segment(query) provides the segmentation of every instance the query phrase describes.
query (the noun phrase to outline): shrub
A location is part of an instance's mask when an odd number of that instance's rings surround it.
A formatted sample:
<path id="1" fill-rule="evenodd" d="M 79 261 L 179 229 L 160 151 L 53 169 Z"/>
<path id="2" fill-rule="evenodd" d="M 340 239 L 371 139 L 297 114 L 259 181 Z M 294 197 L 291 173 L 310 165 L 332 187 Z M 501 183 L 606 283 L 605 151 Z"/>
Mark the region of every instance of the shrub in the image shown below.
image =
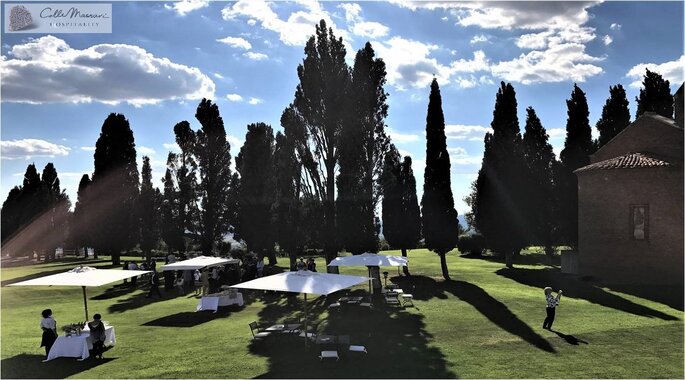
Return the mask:
<path id="1" fill-rule="evenodd" d="M 470 235 L 464 235 L 460 236 L 457 246 L 459 250 L 462 254 L 481 255 L 485 252 L 486 246 L 485 240 L 483 236 L 479 234 L 474 234 Z"/>

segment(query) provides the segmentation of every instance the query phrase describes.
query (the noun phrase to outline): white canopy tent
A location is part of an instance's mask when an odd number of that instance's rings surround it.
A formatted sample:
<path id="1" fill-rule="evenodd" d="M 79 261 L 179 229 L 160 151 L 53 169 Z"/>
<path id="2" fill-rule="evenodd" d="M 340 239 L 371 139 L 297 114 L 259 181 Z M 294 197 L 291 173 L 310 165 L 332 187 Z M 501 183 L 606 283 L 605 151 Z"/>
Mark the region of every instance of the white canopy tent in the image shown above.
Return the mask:
<path id="1" fill-rule="evenodd" d="M 371 266 L 390 266 L 399 267 L 408 265 L 408 259 L 401 256 L 397 256 L 381 255 L 373 253 L 362 253 L 364 254 L 341 257 L 337 257 L 330 262 L 327 266 L 367 266 L 369 271 L 369 278 L 370 276 Z M 371 291 L 371 283 L 369 283 L 369 288 Z"/>
<path id="2" fill-rule="evenodd" d="M 149 271 L 127 270 L 102 269 L 80 266 L 65 272 L 11 284 L 8 286 L 81 286 L 83 291 L 83 295 L 86 321 L 88 318 L 88 313 L 86 291 L 86 287 L 97 287 L 132 277 L 138 276 L 151 272 Z"/>
<path id="3" fill-rule="evenodd" d="M 200 256 L 194 258 L 173 263 L 164 265 L 161 268 L 162 271 L 167 271 L 192 270 L 201 269 L 207 267 L 211 267 L 224 265 L 229 264 L 237 264 L 241 261 L 237 259 L 229 259 L 216 257 Z"/>
<path id="4" fill-rule="evenodd" d="M 267 290 L 287 292 L 304 293 L 304 303 L 305 321 L 304 325 L 305 341 L 306 347 L 307 335 L 307 294 L 326 295 L 367 281 L 368 277 L 333 274 L 305 271 L 299 271 L 295 272 L 286 272 L 260 278 L 231 286 L 233 288 Z"/>

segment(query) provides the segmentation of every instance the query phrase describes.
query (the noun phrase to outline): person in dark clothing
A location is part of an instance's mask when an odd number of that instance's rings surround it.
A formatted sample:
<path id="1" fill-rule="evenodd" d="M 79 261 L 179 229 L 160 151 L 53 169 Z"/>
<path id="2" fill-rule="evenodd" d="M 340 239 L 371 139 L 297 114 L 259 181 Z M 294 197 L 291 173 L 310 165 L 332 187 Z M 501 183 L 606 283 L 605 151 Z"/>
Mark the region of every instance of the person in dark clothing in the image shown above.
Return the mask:
<path id="1" fill-rule="evenodd" d="M 146 298 L 150 298 L 153 293 L 156 293 L 159 298 L 163 297 L 162 296 L 159 290 L 159 278 L 158 274 L 155 269 L 154 271 L 153 269 L 151 276 L 150 283 L 151 284 L 149 292 L 146 297 Z"/>
<path id="2" fill-rule="evenodd" d="M 123 266 L 123 270 L 128 270 L 129 268 L 129 262 L 127 261 L 125 261 Z M 123 282 L 124 286 L 125 285 L 128 283 L 128 279 L 124 279 Z"/>
<path id="3" fill-rule="evenodd" d="M 552 287 L 545 287 L 544 290 L 547 305 L 546 310 L 547 317 L 545 319 L 543 323 L 543 329 L 551 330 L 555 317 L 555 310 L 559 303 L 562 294 L 562 290 L 559 290 L 557 295 L 555 298 L 552 294 Z"/>
<path id="4" fill-rule="evenodd" d="M 92 357 L 101 359 L 103 358 L 104 346 L 105 339 L 106 337 L 104 324 L 101 321 L 101 315 L 97 313 L 93 316 L 94 320 L 92 322 L 88 322 L 88 327 L 90 331 L 90 337 L 88 338 L 92 340 L 93 347 L 92 351 L 93 351 Z"/>
<path id="5" fill-rule="evenodd" d="M 51 348 L 58 336 L 56 326 L 56 321 L 52 317 L 52 313 L 51 309 L 46 309 L 42 311 L 42 318 L 40 325 L 42 330 L 43 330 L 41 342 L 41 347 L 45 347 L 46 358 L 43 362 L 47 361 L 48 356 Z"/>

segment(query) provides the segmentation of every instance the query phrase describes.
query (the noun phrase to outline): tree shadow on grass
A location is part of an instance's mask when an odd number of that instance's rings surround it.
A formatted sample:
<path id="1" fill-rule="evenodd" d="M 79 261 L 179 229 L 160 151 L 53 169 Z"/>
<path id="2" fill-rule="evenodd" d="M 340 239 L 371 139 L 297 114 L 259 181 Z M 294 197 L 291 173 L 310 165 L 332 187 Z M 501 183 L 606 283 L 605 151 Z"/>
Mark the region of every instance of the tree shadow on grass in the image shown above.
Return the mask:
<path id="1" fill-rule="evenodd" d="M 549 256 L 544 253 L 532 252 L 524 252 L 513 257 L 514 265 L 546 266 L 560 267 L 561 263 L 561 259 L 560 255 Z M 482 255 L 464 254 L 459 257 L 469 259 L 477 259 L 492 262 L 505 263 L 505 257 L 501 255 L 486 254 Z"/>
<path id="2" fill-rule="evenodd" d="M 542 289 L 547 286 L 551 286 L 554 289 L 563 289 L 563 295 L 568 297 L 584 299 L 592 303 L 630 313 L 635 315 L 666 320 L 678 320 L 679 318 L 633 302 L 619 296 L 606 291 L 599 287 L 579 280 L 573 276 L 562 275 L 558 270 L 548 269 L 540 270 L 534 269 L 504 268 L 494 272 L 497 274 L 523 284 L 540 288 L 540 294 L 542 294 Z"/>
<path id="3" fill-rule="evenodd" d="M 59 358 L 43 363 L 40 361 L 44 359 L 43 355 L 21 354 L 16 356 L 0 360 L 0 375 L 3 379 L 14 378 L 21 378 L 36 379 L 47 378 L 62 379 L 67 378 L 103 364 L 116 360 L 116 358 L 106 358 L 101 360 L 89 359 L 82 361 L 77 361 L 76 358 Z"/>
<path id="4" fill-rule="evenodd" d="M 365 346 L 368 353 L 349 352 L 346 345 L 329 344 L 319 345 L 312 341 L 308 345 L 308 350 L 304 349 L 304 339 L 296 335 L 273 335 L 265 342 L 251 341 L 249 349 L 254 354 L 267 357 L 269 361 L 269 370 L 256 378 L 454 378 L 458 376 L 448 369 L 444 354 L 438 349 L 430 345 L 433 337 L 425 330 L 424 316 L 407 312 L 402 309 L 389 309 L 380 304 L 372 310 L 362 309 L 348 309 L 347 312 L 333 313 L 322 319 L 328 304 L 340 294 L 327 297 L 320 297 L 310 302 L 312 326 L 316 326 L 316 333 L 336 336 L 345 335 L 349 336 L 349 344 Z M 322 350 L 337 350 L 341 361 L 321 361 L 318 357 Z M 278 315 L 275 307 L 264 312 L 264 318 L 272 319 Z"/>
<path id="5" fill-rule="evenodd" d="M 684 311 L 684 305 L 685 297 L 683 285 L 665 285 L 661 286 L 653 285 L 639 285 L 617 284 L 607 284 L 604 286 L 616 291 L 633 295 L 642 298 L 658 302 L 680 311 Z"/>
<path id="6" fill-rule="evenodd" d="M 227 318 L 234 312 L 242 310 L 242 307 L 232 306 L 220 307 L 216 313 L 211 311 L 191 312 L 182 312 L 162 317 L 142 324 L 142 326 L 173 327 L 181 327 L 185 328 L 190 327 L 194 327 L 210 321 L 222 318 Z"/>
<path id="7" fill-rule="evenodd" d="M 444 293 L 450 293 L 472 306 L 484 316 L 503 330 L 519 337 L 527 342 L 544 351 L 556 352 L 550 343 L 514 314 L 504 304 L 488 294 L 485 290 L 471 283 L 460 281 L 448 281 L 438 282 L 429 277 L 421 276 L 408 276 L 394 279 L 397 284 L 407 293 L 411 293 L 416 300 L 427 300 L 434 297 L 444 299 L 448 296 Z"/>

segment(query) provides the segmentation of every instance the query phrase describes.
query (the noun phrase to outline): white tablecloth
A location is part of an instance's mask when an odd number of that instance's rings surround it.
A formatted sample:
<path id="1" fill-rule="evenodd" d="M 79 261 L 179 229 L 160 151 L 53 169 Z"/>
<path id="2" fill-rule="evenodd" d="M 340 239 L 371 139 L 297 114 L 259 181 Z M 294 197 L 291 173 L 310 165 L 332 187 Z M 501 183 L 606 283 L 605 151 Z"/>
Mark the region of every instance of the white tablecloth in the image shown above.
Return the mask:
<path id="1" fill-rule="evenodd" d="M 80 336 L 76 335 L 68 336 L 59 336 L 53 345 L 48 355 L 47 360 L 51 360 L 60 357 L 76 357 L 82 360 L 89 358 L 89 350 L 92 349 L 92 341 L 88 330 L 84 330 Z M 105 328 L 105 346 L 113 346 L 116 342 L 115 330 L 112 325 Z"/>
<path id="2" fill-rule="evenodd" d="M 199 302 L 197 306 L 197 311 L 208 310 L 212 310 L 217 311 L 218 307 L 223 306 L 227 306 L 235 304 L 241 306 L 244 304 L 242 293 L 237 293 L 235 298 L 229 298 L 229 295 L 213 295 L 203 296 Z"/>

